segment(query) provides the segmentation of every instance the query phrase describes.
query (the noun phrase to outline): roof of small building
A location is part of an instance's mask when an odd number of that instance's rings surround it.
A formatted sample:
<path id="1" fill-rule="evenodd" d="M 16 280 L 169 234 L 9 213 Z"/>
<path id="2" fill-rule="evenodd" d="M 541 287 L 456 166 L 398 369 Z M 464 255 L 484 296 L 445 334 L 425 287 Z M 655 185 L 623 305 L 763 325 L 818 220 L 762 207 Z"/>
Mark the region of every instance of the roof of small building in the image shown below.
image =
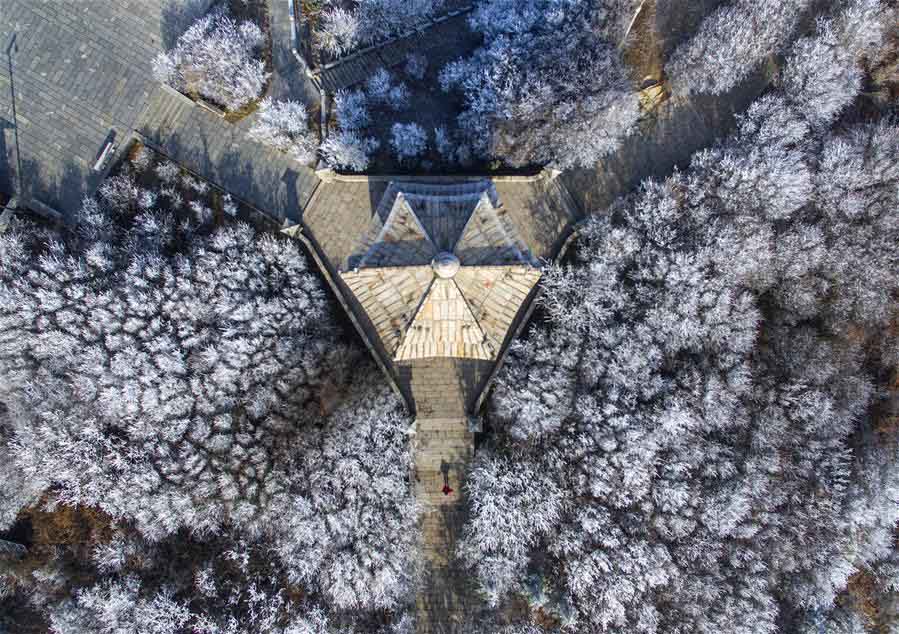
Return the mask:
<path id="1" fill-rule="evenodd" d="M 491 181 L 472 181 L 452 184 L 416 183 L 390 183 L 365 235 L 347 261 L 349 269 L 340 272 L 341 277 L 366 312 L 386 350 L 397 362 L 438 356 L 495 361 L 511 325 L 541 274 L 538 264 L 509 217 L 498 212 L 498 197 Z"/>

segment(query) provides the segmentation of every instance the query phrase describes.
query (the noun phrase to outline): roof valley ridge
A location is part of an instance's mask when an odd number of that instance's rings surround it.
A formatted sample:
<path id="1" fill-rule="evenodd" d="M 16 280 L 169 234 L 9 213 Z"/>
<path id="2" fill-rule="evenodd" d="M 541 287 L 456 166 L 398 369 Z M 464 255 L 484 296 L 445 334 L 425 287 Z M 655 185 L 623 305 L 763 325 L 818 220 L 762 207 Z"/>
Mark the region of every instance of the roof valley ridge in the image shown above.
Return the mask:
<path id="1" fill-rule="evenodd" d="M 511 249 L 516 259 L 523 264 L 533 266 L 532 258 L 525 258 L 521 249 L 521 244 L 510 236 L 509 228 L 504 225 L 497 212 L 497 208 L 491 199 L 487 191 L 482 193 L 479 201 L 465 225 L 458 239 L 453 247 L 453 251 L 463 259 L 459 250 L 466 238 L 470 236 L 470 231 L 479 230 L 475 223 L 478 218 L 487 219 L 499 230 L 507 247 Z"/>
<path id="2" fill-rule="evenodd" d="M 496 354 L 502 344 L 502 340 L 497 342 L 495 338 L 481 322 L 478 315 L 478 311 L 476 311 L 466 294 L 459 285 L 457 279 L 450 280 L 456 288 L 460 296 L 471 314 L 483 337 L 484 344 L 488 346 L 488 350 L 491 354 L 491 356 Z"/>
<path id="3" fill-rule="evenodd" d="M 377 250 L 378 245 L 385 243 L 384 239 L 392 228 L 393 224 L 397 223 L 397 219 L 404 213 L 412 219 L 416 227 L 433 251 L 432 256 L 438 253 L 437 246 L 411 207 L 406 200 L 403 192 L 399 190 L 390 212 L 384 221 L 378 233 L 365 253 L 354 267 L 356 269 L 365 268 L 369 260 Z M 377 216 L 378 222 L 381 217 Z"/>
<path id="4" fill-rule="evenodd" d="M 392 349 L 388 349 L 389 353 L 396 359 L 399 352 L 407 338 L 418 316 L 432 292 L 434 285 L 439 279 L 434 276 L 421 296 L 418 301 L 410 319 L 405 323 L 403 331 L 397 339 L 396 345 Z"/>

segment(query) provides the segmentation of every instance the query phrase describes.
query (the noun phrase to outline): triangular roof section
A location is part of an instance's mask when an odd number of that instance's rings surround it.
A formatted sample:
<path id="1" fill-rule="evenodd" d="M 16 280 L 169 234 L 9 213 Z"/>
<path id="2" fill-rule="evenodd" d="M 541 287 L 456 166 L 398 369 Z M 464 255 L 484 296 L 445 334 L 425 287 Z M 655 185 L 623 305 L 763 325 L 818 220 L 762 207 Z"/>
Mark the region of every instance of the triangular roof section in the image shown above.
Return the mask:
<path id="1" fill-rule="evenodd" d="M 526 265 L 512 265 L 510 266 L 489 266 L 463 267 L 455 274 L 454 281 L 466 299 L 475 318 L 495 349 L 500 349 L 522 306 L 541 277 L 541 271 Z"/>
<path id="2" fill-rule="evenodd" d="M 457 357 L 473 359 L 490 360 L 494 358 L 496 350 L 487 339 L 461 292 L 452 279 L 436 278 L 396 352 L 395 360 L 404 361 L 432 357 Z"/>
<path id="3" fill-rule="evenodd" d="M 411 193 L 406 192 L 405 196 L 407 201 L 433 241 L 439 251 L 451 252 L 468 219 L 477 205 L 481 196 L 480 192 L 468 193 L 447 196 L 443 195 Z"/>
<path id="4" fill-rule="evenodd" d="M 364 255 L 360 258 L 351 258 L 350 264 L 352 268 L 373 267 L 417 266 L 428 265 L 437 253 L 437 249 L 428 233 L 408 203 L 403 193 L 399 192 L 396 197 L 390 212 L 382 224 L 379 215 L 374 216 L 371 227 L 363 240 Z"/>
<path id="5" fill-rule="evenodd" d="M 524 255 L 529 252 L 526 245 L 518 238 L 516 230 L 501 219 L 487 192 L 483 192 L 474 210 L 468 219 L 454 248 L 454 252 L 459 258 L 463 266 L 494 265 L 531 264 L 529 256 Z"/>
<path id="6" fill-rule="evenodd" d="M 422 299 L 426 295 L 434 277 L 432 267 L 428 266 L 368 268 L 341 272 L 341 277 L 366 312 L 388 353 L 392 356 L 403 339 L 404 335 L 419 309 Z"/>

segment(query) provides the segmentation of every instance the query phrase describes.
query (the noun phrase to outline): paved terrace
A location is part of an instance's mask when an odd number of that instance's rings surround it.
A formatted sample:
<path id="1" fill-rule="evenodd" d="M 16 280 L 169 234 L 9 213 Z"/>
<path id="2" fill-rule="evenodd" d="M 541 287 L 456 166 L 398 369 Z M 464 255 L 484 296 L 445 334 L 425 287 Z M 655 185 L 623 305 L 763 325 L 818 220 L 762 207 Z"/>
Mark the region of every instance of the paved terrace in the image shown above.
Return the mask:
<path id="1" fill-rule="evenodd" d="M 1 0 L 0 5 L 0 44 L 4 56 L 0 62 L 0 189 L 18 192 L 20 199 L 35 199 L 68 215 L 78 208 L 83 195 L 93 193 L 105 174 L 91 169 L 108 141 L 116 141 L 122 149 L 132 131 L 137 130 L 176 161 L 279 218 L 296 221 L 318 182 L 313 171 L 266 147 L 244 138 L 250 119 L 232 125 L 155 82 L 150 67 L 155 56 L 171 44 L 184 27 L 184 18 L 172 9 L 181 3 L 171 0 L 94 0 L 63 2 L 52 0 Z M 274 76 L 268 93 L 274 97 L 299 99 L 317 109 L 320 95 L 293 58 L 287 0 L 268 0 L 272 26 Z"/>

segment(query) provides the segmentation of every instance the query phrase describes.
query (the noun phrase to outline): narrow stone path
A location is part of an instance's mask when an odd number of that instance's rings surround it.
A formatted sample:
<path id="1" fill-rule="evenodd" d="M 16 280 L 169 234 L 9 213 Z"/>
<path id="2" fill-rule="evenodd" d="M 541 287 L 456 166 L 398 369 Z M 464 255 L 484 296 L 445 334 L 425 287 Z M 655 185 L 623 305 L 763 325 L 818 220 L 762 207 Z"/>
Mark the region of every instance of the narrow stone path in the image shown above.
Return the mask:
<path id="1" fill-rule="evenodd" d="M 462 634 L 466 617 L 477 602 L 465 571 L 460 569 L 456 560 L 456 546 L 465 521 L 466 506 L 462 494 L 466 470 L 473 453 L 473 434 L 469 432 L 467 418 L 426 418 L 416 420 L 416 494 L 424 509 L 421 523 L 426 577 L 416 602 L 418 634 Z M 443 486 L 453 490 L 445 495 Z"/>
<path id="2" fill-rule="evenodd" d="M 303 102 L 311 113 L 320 106 L 321 95 L 317 86 L 306 74 L 302 61 L 298 59 L 294 52 L 294 35 L 292 31 L 292 0 L 267 0 L 269 14 L 272 43 L 272 60 L 274 72 L 269 96 L 274 99 L 289 99 Z"/>

